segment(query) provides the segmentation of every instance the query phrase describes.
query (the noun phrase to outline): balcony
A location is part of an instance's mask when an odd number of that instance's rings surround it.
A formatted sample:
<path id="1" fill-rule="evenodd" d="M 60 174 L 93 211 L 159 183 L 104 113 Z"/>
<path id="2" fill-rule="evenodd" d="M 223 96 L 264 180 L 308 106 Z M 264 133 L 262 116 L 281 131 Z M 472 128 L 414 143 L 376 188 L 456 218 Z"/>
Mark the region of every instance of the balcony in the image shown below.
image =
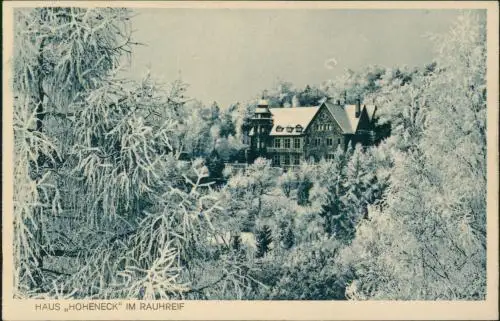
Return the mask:
<path id="1" fill-rule="evenodd" d="M 294 147 L 288 148 L 283 148 L 267 147 L 267 152 L 278 153 L 301 153 L 305 150 L 301 147 L 302 148 L 292 148 Z"/>

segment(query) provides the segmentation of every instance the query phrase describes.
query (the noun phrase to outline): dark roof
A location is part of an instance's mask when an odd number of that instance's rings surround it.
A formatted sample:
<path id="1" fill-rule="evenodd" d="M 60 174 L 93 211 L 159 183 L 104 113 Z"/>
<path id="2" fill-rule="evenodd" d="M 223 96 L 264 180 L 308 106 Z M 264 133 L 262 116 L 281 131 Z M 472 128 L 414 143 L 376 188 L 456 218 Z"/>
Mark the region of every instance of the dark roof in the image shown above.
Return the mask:
<path id="1" fill-rule="evenodd" d="M 357 130 L 360 118 L 355 116 L 356 105 L 346 105 L 344 106 L 336 104 L 328 100 L 325 104 L 332 115 L 335 119 L 339 125 L 344 134 L 354 134 Z M 361 105 L 361 113 L 365 107 L 370 121 L 371 121 L 374 115 L 375 109 L 375 105 Z"/>

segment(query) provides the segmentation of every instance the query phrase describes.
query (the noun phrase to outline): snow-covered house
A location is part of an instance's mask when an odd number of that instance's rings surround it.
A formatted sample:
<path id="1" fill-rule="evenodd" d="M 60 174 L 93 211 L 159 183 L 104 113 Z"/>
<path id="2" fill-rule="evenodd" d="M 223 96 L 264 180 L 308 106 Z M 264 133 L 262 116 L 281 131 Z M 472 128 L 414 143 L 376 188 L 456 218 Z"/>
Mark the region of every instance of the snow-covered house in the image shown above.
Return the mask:
<path id="1" fill-rule="evenodd" d="M 354 144 L 360 143 L 364 145 L 369 145 L 374 143 L 376 139 L 375 128 L 375 120 L 376 106 L 358 103 L 353 105 L 343 105 L 338 101 L 325 100 L 317 106 L 307 107 L 279 108 L 269 108 L 267 100 L 260 100 L 250 121 L 251 125 L 249 133 L 250 141 L 247 160 L 251 162 L 258 157 L 264 157 L 272 160 L 274 166 L 281 166 L 298 165 L 305 160 L 312 160 L 317 161 L 323 158 L 330 159 L 339 145 L 345 148 L 349 143 Z"/>

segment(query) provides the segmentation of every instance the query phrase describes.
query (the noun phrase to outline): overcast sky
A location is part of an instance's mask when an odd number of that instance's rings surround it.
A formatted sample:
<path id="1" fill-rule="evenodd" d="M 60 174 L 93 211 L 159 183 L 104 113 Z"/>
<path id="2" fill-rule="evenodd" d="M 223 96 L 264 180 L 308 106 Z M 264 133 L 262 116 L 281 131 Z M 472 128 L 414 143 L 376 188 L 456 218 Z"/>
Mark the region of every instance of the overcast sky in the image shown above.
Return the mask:
<path id="1" fill-rule="evenodd" d="M 341 10 L 229 9 L 136 9 L 137 16 L 133 19 L 134 39 L 147 45 L 134 48 L 130 69 L 127 73 L 134 77 L 140 77 L 149 67 L 156 78 L 169 82 L 181 76 L 183 80 L 190 84 L 188 95 L 207 104 L 216 101 L 223 107 L 236 102 L 245 102 L 275 85 L 278 78 L 289 81 L 298 87 L 303 87 L 307 84 L 317 84 L 342 74 L 345 68 L 358 70 L 369 64 L 392 66 L 400 65 L 419 66 L 431 61 L 434 54 L 431 41 L 424 36 L 429 33 L 442 33 L 447 31 L 459 12 L 450 10 Z"/>

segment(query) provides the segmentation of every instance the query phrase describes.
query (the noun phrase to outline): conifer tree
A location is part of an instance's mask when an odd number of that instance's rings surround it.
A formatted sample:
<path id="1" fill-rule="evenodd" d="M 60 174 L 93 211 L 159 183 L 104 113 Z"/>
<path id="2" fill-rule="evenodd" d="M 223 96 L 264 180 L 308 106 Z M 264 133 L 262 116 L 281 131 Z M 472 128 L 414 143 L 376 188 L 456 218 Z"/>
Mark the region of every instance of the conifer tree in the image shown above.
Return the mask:
<path id="1" fill-rule="evenodd" d="M 233 250 L 238 251 L 241 249 L 241 236 L 239 235 L 235 235 L 232 239 L 232 246 Z"/>
<path id="2" fill-rule="evenodd" d="M 257 250 L 256 257 L 259 258 L 264 257 L 269 250 L 270 250 L 270 246 L 272 242 L 273 241 L 271 228 L 267 225 L 263 225 L 262 228 L 257 231 L 256 240 Z"/>
<path id="3" fill-rule="evenodd" d="M 330 236 L 336 235 L 336 237 L 343 238 L 345 233 L 349 228 L 344 224 L 344 205 L 340 198 L 345 194 L 346 169 L 352 149 L 349 149 L 345 153 L 340 146 L 336 152 L 333 161 L 329 162 L 322 162 L 319 167 L 314 189 L 312 190 L 310 199 L 313 207 L 316 209 L 323 222 L 323 229 L 326 234 Z"/>
<path id="4" fill-rule="evenodd" d="M 283 240 L 283 245 L 285 249 L 289 249 L 293 247 L 295 243 L 295 236 L 293 232 L 293 228 L 290 226 L 288 226 L 285 232 Z"/>
<path id="5" fill-rule="evenodd" d="M 346 167 L 346 175 L 343 184 L 343 193 L 339 197 L 341 204 L 341 212 L 338 218 L 334 218 L 334 228 L 339 237 L 348 242 L 354 237 L 355 229 L 360 220 L 364 218 L 368 206 L 373 200 L 372 184 L 374 181 L 375 174 L 369 171 L 369 166 L 368 157 L 363 150 L 360 144 L 356 144 L 352 154 Z"/>

